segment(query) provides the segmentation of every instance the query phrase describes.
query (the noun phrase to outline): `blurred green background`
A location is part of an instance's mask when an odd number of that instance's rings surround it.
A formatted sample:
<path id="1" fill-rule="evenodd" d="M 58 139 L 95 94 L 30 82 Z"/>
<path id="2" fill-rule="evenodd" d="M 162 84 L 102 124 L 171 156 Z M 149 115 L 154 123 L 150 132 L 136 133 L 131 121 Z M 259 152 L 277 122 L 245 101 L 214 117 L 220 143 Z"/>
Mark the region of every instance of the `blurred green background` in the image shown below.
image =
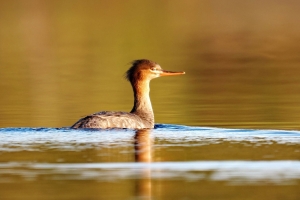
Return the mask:
<path id="1" fill-rule="evenodd" d="M 193 0 L 181 1 L 159 0 L 130 1 L 88 0 L 0 0 L 0 105 L 0 127 L 56 127 L 69 126 L 84 115 L 103 110 L 114 110 L 131 111 L 133 99 L 130 84 L 122 77 L 133 59 L 147 58 L 158 62 L 164 69 L 187 71 L 185 76 L 160 78 L 151 82 L 151 98 L 157 123 L 166 123 L 203 126 L 246 128 L 299 129 L 300 125 L 300 1 L 292 0 L 246 0 Z"/>

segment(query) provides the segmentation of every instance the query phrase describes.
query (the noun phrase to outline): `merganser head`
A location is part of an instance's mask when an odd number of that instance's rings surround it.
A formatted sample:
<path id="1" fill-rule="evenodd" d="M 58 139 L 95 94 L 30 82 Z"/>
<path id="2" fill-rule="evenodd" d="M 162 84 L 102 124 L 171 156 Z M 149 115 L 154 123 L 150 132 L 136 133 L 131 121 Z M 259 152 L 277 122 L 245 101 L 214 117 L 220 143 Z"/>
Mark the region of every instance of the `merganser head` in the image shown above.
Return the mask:
<path id="1" fill-rule="evenodd" d="M 164 76 L 181 75 L 186 73 L 182 71 L 181 72 L 167 71 L 162 69 L 160 65 L 153 61 L 152 61 L 145 59 L 139 59 L 141 60 L 136 60 L 132 62 L 132 67 L 126 72 L 125 77 L 128 81 L 132 82 L 146 80 L 150 81 L 151 79 L 156 78 L 162 76 Z"/>

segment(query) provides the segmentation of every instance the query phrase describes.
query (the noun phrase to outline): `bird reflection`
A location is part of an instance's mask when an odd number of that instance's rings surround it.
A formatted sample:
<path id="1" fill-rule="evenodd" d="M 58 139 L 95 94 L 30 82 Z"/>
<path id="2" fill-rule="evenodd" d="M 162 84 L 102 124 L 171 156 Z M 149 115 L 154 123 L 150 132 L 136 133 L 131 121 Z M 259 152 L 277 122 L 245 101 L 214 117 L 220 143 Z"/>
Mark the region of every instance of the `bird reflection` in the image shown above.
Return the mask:
<path id="1" fill-rule="evenodd" d="M 141 129 L 136 131 L 134 138 L 135 162 L 139 162 L 150 163 L 152 160 L 152 148 L 151 129 Z M 143 199 L 151 199 L 151 170 L 150 166 L 141 169 L 139 176 L 140 177 L 136 179 L 136 196 Z"/>
<path id="2" fill-rule="evenodd" d="M 135 161 L 138 162 L 150 162 L 152 161 L 151 148 L 152 144 L 151 137 L 151 129 L 139 129 L 141 130 L 137 130 L 134 137 L 134 141 L 135 157 Z"/>

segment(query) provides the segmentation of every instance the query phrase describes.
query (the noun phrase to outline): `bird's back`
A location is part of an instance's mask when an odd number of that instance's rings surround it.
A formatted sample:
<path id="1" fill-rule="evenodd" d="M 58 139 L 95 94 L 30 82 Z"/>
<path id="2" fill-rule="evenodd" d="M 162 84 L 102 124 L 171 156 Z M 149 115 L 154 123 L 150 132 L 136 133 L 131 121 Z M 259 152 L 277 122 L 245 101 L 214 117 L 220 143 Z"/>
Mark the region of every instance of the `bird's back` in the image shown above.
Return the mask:
<path id="1" fill-rule="evenodd" d="M 101 112 L 95 113 L 87 116 L 81 119 L 74 124 L 71 128 L 98 128 L 102 129 L 115 128 L 130 128 L 134 129 L 147 128 L 153 128 L 150 124 L 140 118 L 139 116 L 132 113 L 122 112 L 101 111 L 103 112 Z"/>

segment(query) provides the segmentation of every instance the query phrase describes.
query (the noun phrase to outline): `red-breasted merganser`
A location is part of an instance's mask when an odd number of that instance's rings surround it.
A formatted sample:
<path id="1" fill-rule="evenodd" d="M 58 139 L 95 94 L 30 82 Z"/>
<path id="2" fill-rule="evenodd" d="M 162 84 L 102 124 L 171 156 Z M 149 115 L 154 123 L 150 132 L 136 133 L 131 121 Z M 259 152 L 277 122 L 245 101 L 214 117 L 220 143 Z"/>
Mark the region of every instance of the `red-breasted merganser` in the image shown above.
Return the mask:
<path id="1" fill-rule="evenodd" d="M 137 60 L 132 62 L 132 66 L 126 73 L 126 78 L 131 84 L 133 89 L 134 95 L 134 105 L 130 113 L 124 112 L 120 112 L 104 111 L 92 114 L 85 117 L 76 122 L 71 128 L 99 128 L 103 129 L 112 128 L 126 128 L 135 129 L 150 128 L 154 128 L 154 116 L 150 99 L 149 94 L 150 90 L 149 83 L 150 85 L 150 80 L 161 76 L 165 76 L 180 75 L 185 74 L 185 72 L 176 72 L 163 70 L 158 64 L 152 61 L 145 59 Z"/>

